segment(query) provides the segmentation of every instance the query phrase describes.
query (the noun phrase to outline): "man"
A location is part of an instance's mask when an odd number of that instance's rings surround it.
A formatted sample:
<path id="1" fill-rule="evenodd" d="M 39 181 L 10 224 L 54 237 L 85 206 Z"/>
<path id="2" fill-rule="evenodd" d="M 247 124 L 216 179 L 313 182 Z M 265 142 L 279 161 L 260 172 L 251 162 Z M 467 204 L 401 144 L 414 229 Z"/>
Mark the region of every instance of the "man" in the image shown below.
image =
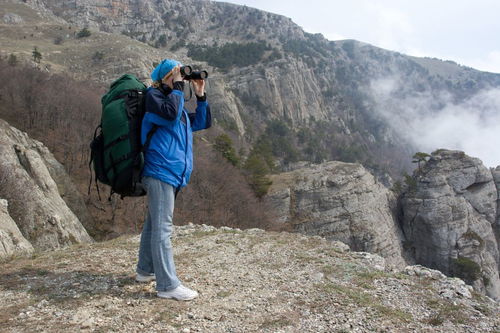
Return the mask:
<path id="1" fill-rule="evenodd" d="M 193 161 L 192 145 L 193 141 L 192 132 L 211 127 L 211 117 L 210 108 L 206 100 L 205 80 L 191 80 L 197 100 L 197 107 L 194 113 L 190 113 L 184 107 L 184 82 L 181 73 L 181 65 L 178 61 L 171 59 L 165 59 L 154 69 L 151 75 L 153 86 L 147 90 L 145 103 L 146 111 L 142 125 L 142 144 L 146 142 L 149 133 L 154 127 L 156 129 L 145 152 L 145 164 L 143 174 L 143 182 L 147 190 L 148 204 L 148 214 L 142 231 L 136 280 L 140 282 L 148 282 L 156 279 L 157 297 L 190 300 L 197 297 L 199 293 L 182 285 L 176 274 L 171 241 L 172 223 L 175 196 L 180 189 L 187 185 L 192 171 Z"/>

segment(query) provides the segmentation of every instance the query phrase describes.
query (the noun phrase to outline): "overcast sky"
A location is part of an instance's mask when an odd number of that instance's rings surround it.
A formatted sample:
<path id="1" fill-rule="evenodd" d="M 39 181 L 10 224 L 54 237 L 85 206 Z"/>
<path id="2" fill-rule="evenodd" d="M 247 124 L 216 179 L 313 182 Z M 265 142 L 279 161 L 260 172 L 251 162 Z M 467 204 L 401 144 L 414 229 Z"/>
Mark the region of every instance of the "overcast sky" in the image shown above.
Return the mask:
<path id="1" fill-rule="evenodd" d="M 322 33 L 328 40 L 354 39 L 387 49 L 415 56 L 426 56 L 449 60 L 481 70 L 500 73 L 500 0 L 344 0 L 310 0 L 306 1 L 282 0 L 232 0 L 224 1 L 257 8 L 289 17 L 306 31 L 313 33 Z"/>

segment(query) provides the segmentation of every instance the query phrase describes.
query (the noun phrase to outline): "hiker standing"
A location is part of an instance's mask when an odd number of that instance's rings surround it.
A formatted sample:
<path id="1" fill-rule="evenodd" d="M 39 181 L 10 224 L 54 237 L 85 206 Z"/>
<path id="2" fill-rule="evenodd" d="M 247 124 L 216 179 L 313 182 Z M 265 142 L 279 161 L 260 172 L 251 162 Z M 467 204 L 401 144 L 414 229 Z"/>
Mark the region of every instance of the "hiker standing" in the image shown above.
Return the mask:
<path id="1" fill-rule="evenodd" d="M 185 82 L 181 73 L 181 65 L 178 61 L 171 59 L 165 59 L 154 69 L 151 75 L 153 86 L 147 90 L 145 105 L 146 111 L 142 125 L 142 144 L 146 142 L 148 134 L 154 127 L 155 129 L 145 153 L 145 164 L 143 172 L 143 182 L 147 190 L 148 211 L 141 237 L 137 270 L 136 281 L 143 282 L 148 282 L 156 279 L 156 288 L 158 297 L 182 300 L 190 300 L 197 297 L 199 293 L 182 285 L 177 276 L 174 261 L 171 241 L 172 223 L 175 197 L 179 189 L 187 185 L 192 171 L 193 163 L 193 156 L 192 147 L 193 141 L 192 132 L 211 127 L 211 117 L 210 108 L 206 100 L 205 80 L 191 80 L 197 100 L 197 106 L 194 113 L 189 113 L 184 106 L 184 86 Z"/>

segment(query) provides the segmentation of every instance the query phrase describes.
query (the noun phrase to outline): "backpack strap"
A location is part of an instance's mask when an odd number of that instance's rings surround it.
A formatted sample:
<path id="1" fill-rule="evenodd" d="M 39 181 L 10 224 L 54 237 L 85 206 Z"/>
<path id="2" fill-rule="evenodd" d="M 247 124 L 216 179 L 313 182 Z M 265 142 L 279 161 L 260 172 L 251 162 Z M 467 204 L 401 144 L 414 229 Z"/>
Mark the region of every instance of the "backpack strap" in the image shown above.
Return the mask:
<path id="1" fill-rule="evenodd" d="M 140 154 L 137 155 L 138 160 L 135 161 L 136 165 L 137 166 L 133 168 L 132 183 L 134 184 L 134 193 L 136 189 L 135 186 L 136 184 L 140 183 L 142 171 L 139 167 L 140 163 Z M 159 125 L 155 124 L 154 123 L 150 131 L 148 132 L 147 137 L 145 143 L 141 148 L 141 151 L 144 155 L 146 151 L 150 144 L 152 137 L 159 127 Z"/>
<path id="2" fill-rule="evenodd" d="M 90 179 L 88 189 L 88 195 L 90 198 L 91 186 L 93 178 L 92 176 L 93 172 L 92 171 L 93 155 L 91 151 L 90 157 L 89 164 L 88 163 L 89 169 Z M 94 180 L 95 182 L 98 195 L 99 201 L 101 200 L 98 182 L 97 177 L 97 171 L 94 171 Z M 97 131 L 98 131 L 100 127 L 102 131 L 102 124 L 100 124 L 95 128 L 93 139 L 95 140 L 97 136 Z"/>
<path id="3" fill-rule="evenodd" d="M 148 132 L 146 140 L 144 144 L 141 149 L 142 152 L 145 152 L 147 148 L 148 148 L 152 137 L 157 130 L 158 130 L 159 126 L 160 125 L 154 124 L 153 125 L 150 131 Z"/>

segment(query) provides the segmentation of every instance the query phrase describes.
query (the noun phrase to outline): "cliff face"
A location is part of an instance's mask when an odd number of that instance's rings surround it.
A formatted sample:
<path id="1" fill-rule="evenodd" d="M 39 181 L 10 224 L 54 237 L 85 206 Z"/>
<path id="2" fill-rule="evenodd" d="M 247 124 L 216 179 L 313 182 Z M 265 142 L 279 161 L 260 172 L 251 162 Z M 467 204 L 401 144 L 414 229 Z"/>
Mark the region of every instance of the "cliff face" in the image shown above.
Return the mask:
<path id="1" fill-rule="evenodd" d="M 0 191 L 0 198 L 4 199 L 2 207 L 2 234 L 4 239 L 3 243 L 10 242 L 19 246 L 3 251 L 2 255 L 9 255 L 29 251 L 33 249 L 42 250 L 54 249 L 76 243 L 93 242 L 78 218 L 68 206 L 61 196 L 68 190 L 73 192 L 70 196 L 71 205 L 81 210 L 86 210 L 82 200 L 74 200 L 78 195 L 75 188 L 67 186 L 71 182 L 51 153 L 41 143 L 31 139 L 26 134 L 10 127 L 5 121 L 0 120 L 0 171 L 1 186 Z M 57 175 L 61 190 L 50 173 Z"/>
<path id="2" fill-rule="evenodd" d="M 441 150 L 434 153 L 428 162 L 415 172 L 402 196 L 397 200 L 394 193 L 375 181 L 374 177 L 360 165 L 337 162 L 330 162 L 306 167 L 274 176 L 273 183 L 266 199 L 273 205 L 284 223 L 291 223 L 297 231 L 312 235 L 320 235 L 329 239 L 342 241 L 354 249 L 380 254 L 390 263 L 399 266 L 405 263 L 415 263 L 439 270 L 447 275 L 460 277 L 480 291 L 496 299 L 500 298 L 499 259 L 499 231 L 498 192 L 499 168 L 492 170 L 485 168 L 479 159 L 469 157 L 462 152 Z M 394 209 L 400 206 L 399 213 Z"/>
<path id="3" fill-rule="evenodd" d="M 492 173 L 494 181 L 496 186 L 497 192 L 497 214 L 496 221 L 493 228 L 494 228 L 496 239 L 498 244 L 500 244 L 500 166 L 496 167 L 498 168 L 492 170 Z"/>
<path id="4" fill-rule="evenodd" d="M 400 267 L 405 264 L 404 255 L 402 249 L 402 237 L 395 218 L 394 210 L 396 206 L 396 196 L 381 184 L 364 168 L 360 165 L 340 162 L 328 162 L 320 165 L 316 165 L 277 175 L 272 178 L 273 184 L 266 199 L 273 205 L 280 214 L 282 222 L 293 224 L 295 230 L 302 233 L 313 235 L 319 235 L 328 239 L 341 241 L 347 244 L 354 250 L 376 253 L 384 257 L 389 263 Z"/>
<path id="5" fill-rule="evenodd" d="M 498 193 L 491 171 L 484 167 L 479 159 L 469 157 L 462 152 L 456 151 L 437 151 L 423 167 L 414 173 L 414 182 L 402 198 L 403 220 L 403 228 L 408 244 L 417 263 L 440 270 L 446 274 L 460 276 L 480 290 L 485 290 L 487 294 L 497 299 L 500 297 L 499 260 L 499 248 L 495 233 L 497 222 L 497 205 Z"/>

